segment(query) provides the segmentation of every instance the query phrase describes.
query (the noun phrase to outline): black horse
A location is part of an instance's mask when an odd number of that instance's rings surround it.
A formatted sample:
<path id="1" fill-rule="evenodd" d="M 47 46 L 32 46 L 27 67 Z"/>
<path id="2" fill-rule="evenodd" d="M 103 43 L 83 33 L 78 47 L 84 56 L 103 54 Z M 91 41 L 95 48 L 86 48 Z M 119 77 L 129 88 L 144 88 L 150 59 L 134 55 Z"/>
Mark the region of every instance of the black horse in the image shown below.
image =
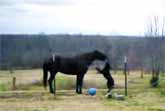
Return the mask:
<path id="1" fill-rule="evenodd" d="M 45 89 L 47 85 L 48 72 L 50 72 L 50 76 L 49 81 L 48 79 L 50 93 L 54 93 L 55 95 L 55 86 L 53 91 L 52 84 L 53 79 L 55 82 L 55 77 L 57 72 L 61 72 L 70 75 L 77 75 L 76 89 L 76 93 L 81 94 L 82 92 L 83 79 L 85 74 L 87 71 L 90 64 L 95 60 L 99 60 L 103 61 L 107 60 L 107 56 L 102 53 L 96 50 L 95 51 L 88 53 L 87 53 L 73 57 L 69 58 L 65 58 L 60 56 L 54 56 L 54 55 L 48 59 L 44 61 L 43 68 L 43 81 Z M 106 76 L 107 74 L 109 75 L 109 73 L 105 72 L 101 72 L 106 78 L 109 81 L 111 81 L 109 77 L 110 76 Z M 109 90 L 111 90 L 111 84 L 109 84 L 111 82 L 108 82 L 108 86 Z"/>

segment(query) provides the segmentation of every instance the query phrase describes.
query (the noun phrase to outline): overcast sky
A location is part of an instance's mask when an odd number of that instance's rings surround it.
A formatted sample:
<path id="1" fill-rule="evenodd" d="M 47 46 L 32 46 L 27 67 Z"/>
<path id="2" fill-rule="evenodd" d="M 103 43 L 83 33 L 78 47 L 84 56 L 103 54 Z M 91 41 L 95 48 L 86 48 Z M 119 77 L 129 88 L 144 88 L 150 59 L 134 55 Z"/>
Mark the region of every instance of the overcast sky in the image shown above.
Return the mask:
<path id="1" fill-rule="evenodd" d="M 163 18 L 165 15 L 165 0 L 0 0 L 0 33 L 25 33 L 29 34 L 31 33 L 35 34 L 37 33 L 44 32 L 48 34 L 62 33 L 91 34 L 104 34 L 109 35 L 109 34 L 132 35 L 143 35 L 147 23 L 152 16 L 159 16 L 159 18 Z"/>

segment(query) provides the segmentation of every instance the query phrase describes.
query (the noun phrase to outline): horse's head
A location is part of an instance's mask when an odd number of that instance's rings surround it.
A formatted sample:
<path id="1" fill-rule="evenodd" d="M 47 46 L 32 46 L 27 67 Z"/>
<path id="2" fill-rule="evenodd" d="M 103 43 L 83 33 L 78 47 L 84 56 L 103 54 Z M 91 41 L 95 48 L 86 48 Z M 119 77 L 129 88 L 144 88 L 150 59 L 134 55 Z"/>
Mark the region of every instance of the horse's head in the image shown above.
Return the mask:
<path id="1" fill-rule="evenodd" d="M 97 50 L 96 50 L 92 53 L 94 54 L 94 58 L 99 60 L 103 60 L 107 59 L 106 55 L 101 52 Z"/>

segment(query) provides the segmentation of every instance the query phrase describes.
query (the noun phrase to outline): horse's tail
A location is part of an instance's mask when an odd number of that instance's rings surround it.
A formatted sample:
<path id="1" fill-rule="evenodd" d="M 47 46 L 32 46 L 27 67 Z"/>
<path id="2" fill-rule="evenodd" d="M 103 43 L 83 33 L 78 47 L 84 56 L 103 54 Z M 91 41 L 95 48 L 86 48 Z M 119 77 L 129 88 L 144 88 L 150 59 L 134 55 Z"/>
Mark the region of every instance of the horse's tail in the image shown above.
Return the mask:
<path id="1" fill-rule="evenodd" d="M 47 64 L 45 62 L 43 65 L 43 84 L 45 88 L 47 87 L 47 83 L 48 73 Z"/>

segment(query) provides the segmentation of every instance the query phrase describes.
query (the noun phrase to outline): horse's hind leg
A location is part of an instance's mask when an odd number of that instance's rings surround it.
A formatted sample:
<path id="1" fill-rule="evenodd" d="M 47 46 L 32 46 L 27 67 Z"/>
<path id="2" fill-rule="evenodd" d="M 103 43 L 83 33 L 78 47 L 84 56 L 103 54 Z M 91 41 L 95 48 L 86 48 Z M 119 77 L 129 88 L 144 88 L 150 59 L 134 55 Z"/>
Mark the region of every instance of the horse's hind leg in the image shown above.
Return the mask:
<path id="1" fill-rule="evenodd" d="M 54 78 L 55 79 L 56 72 L 51 71 L 50 74 L 49 81 L 48 79 L 49 85 L 49 89 L 50 93 L 54 93 L 55 95 L 55 87 L 54 85 L 54 89 L 53 91 L 52 82 L 54 79 L 54 83 L 55 82 Z"/>

